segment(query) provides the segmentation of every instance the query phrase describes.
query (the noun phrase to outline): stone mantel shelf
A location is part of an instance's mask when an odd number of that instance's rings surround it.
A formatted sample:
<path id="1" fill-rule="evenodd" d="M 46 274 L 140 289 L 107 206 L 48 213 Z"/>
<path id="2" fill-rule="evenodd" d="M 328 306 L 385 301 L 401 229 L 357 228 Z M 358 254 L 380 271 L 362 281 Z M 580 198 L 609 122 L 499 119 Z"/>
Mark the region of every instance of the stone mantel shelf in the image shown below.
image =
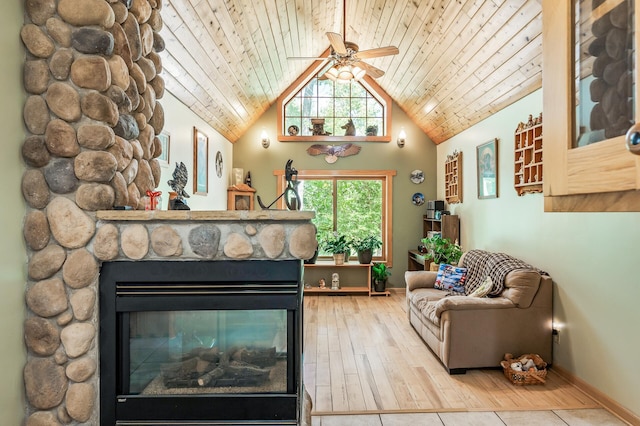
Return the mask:
<path id="1" fill-rule="evenodd" d="M 207 211 L 179 210 L 157 210 L 153 211 L 133 210 L 128 211 L 120 210 L 102 210 L 96 212 L 96 218 L 105 221 L 154 221 L 158 220 L 177 221 L 309 221 L 315 217 L 315 212 L 309 211 L 269 210 Z"/>

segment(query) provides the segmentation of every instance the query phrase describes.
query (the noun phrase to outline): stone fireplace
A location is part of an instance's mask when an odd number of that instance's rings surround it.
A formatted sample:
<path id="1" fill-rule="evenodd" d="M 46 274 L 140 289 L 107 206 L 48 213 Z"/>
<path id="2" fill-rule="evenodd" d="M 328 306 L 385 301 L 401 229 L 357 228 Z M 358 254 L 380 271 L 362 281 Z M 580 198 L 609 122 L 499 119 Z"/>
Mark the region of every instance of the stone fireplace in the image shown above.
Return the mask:
<path id="1" fill-rule="evenodd" d="M 28 258 L 26 292 L 27 316 L 24 323 L 27 360 L 24 370 L 27 426 L 52 426 L 64 424 L 99 424 L 100 371 L 99 340 L 99 279 L 102 262 L 197 262 L 255 260 L 290 260 L 310 258 L 316 248 L 315 229 L 310 223 L 311 213 L 274 211 L 253 212 L 144 211 L 144 196 L 159 185 L 161 144 L 157 136 L 164 128 L 164 111 L 159 101 L 165 92 L 160 54 L 163 50 L 161 0 L 29 0 L 24 2 L 25 20 L 19 35 L 26 49 L 23 76 L 26 97 L 23 112 L 26 133 L 21 152 L 25 167 L 21 188 L 27 206 L 23 229 Z M 114 206 L 129 206 L 133 211 L 113 210 Z"/>
<path id="2" fill-rule="evenodd" d="M 298 262 L 312 255 L 316 247 L 315 228 L 310 222 L 313 212 L 261 211 L 112 211 L 85 212 L 68 199 L 60 197 L 51 200 L 56 212 L 47 216 L 52 235 L 61 245 L 53 244 L 34 254 L 29 262 L 29 273 L 33 280 L 28 286 L 26 299 L 30 314 L 25 323 L 25 336 L 29 352 L 24 374 L 26 394 L 29 403 L 27 424 L 100 424 L 101 359 L 98 338 L 101 327 L 99 317 L 100 272 L 103 262 L 148 265 L 150 269 L 159 262 L 201 263 L 259 261 Z"/>

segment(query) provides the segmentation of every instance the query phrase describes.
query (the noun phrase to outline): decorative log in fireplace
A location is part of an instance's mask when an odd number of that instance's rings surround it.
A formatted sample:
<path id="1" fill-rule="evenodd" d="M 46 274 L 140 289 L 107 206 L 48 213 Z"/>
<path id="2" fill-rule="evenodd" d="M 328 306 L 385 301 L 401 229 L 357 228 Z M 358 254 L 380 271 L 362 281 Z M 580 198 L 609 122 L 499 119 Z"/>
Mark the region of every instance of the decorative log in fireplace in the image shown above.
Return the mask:
<path id="1" fill-rule="evenodd" d="M 233 347 L 222 353 L 217 348 L 205 349 L 190 352 L 183 361 L 169 365 L 162 369 L 162 377 L 164 385 L 169 388 L 174 387 L 202 387 L 207 386 L 211 387 L 230 386 L 259 386 L 268 381 L 272 368 L 264 368 L 276 365 L 276 348 L 262 349 L 253 349 Z"/>
<path id="2" fill-rule="evenodd" d="M 235 260 L 194 262 L 182 261 L 108 262 L 102 264 L 100 283 L 101 330 L 100 334 L 101 380 L 101 424 L 212 424 L 299 424 L 302 403 L 301 362 L 302 341 L 301 282 L 301 260 Z"/>

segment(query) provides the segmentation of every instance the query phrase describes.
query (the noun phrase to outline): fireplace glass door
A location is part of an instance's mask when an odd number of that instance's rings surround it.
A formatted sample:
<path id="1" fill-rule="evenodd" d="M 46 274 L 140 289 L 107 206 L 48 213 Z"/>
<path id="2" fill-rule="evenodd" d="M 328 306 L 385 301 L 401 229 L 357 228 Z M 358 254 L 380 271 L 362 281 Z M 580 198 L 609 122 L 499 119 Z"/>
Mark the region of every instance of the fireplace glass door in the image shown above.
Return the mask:
<path id="1" fill-rule="evenodd" d="M 230 393 L 286 393 L 287 386 L 287 310 L 219 310 L 135 312 L 128 315 L 128 340 L 128 389 L 124 389 L 124 393 L 136 395 L 164 395 Z"/>
<path id="2" fill-rule="evenodd" d="M 302 306 L 301 261 L 181 261 L 103 262 L 100 277 L 100 386 L 101 424 L 134 425 L 252 424 L 259 425 L 292 425 L 298 422 L 302 389 Z"/>

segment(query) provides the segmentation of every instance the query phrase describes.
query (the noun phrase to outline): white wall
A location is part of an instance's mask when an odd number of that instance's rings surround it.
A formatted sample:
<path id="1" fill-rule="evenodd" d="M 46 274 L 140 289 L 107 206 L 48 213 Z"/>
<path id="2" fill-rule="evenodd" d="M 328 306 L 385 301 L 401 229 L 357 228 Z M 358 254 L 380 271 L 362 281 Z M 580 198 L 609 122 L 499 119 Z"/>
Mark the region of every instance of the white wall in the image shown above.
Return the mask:
<path id="1" fill-rule="evenodd" d="M 8 425 L 20 425 L 24 416 L 24 406 L 22 372 L 26 359 L 23 335 L 23 322 L 25 318 L 24 296 L 26 277 L 26 251 L 22 235 L 22 225 L 25 212 L 24 203 L 21 191 L 21 179 L 24 168 L 20 148 L 24 139 L 22 108 L 24 101 L 24 94 L 22 90 L 22 65 L 24 53 L 19 35 L 23 20 L 22 2 L 7 2 L 2 5 L 0 16 L 0 56 L 3 60 L 0 70 L 0 92 L 2 96 L 0 103 L 0 127 L 2 131 L 2 153 L 0 157 L 0 180 L 2 184 L 2 201 L 0 205 L 0 222 L 2 226 L 2 234 L 0 246 L 0 340 L 2 347 L 0 354 L 0 423 Z"/>
<path id="2" fill-rule="evenodd" d="M 165 115 L 165 124 L 163 131 L 170 133 L 170 149 L 169 164 L 162 166 L 162 175 L 158 190 L 162 191 L 162 199 L 163 209 L 167 209 L 170 188 L 166 181 L 171 179 L 177 162 L 183 162 L 187 168 L 189 179 L 185 190 L 190 196 L 186 201 L 191 210 L 226 210 L 227 189 L 230 185 L 231 171 L 233 159 L 233 145 L 204 121 L 198 117 L 168 91 L 160 101 L 164 109 Z M 193 187 L 194 172 L 193 167 L 193 126 L 208 136 L 209 144 L 209 156 L 208 191 L 207 195 L 194 194 Z M 217 152 L 221 152 L 223 159 L 223 172 L 221 177 L 216 176 L 215 159 Z"/>
<path id="3" fill-rule="evenodd" d="M 505 252 L 516 256 L 548 272 L 554 280 L 554 322 L 560 330 L 560 342 L 554 345 L 554 363 L 568 370 L 640 416 L 640 371 L 632 360 L 640 351 L 640 308 L 640 285 L 637 268 L 638 250 L 640 239 L 640 213 L 543 213 L 543 194 L 529 194 L 518 198 L 514 188 L 514 132 L 519 122 L 542 112 L 542 92 L 538 91 L 438 146 L 438 196 L 444 198 L 444 163 L 446 156 L 456 150 L 463 151 L 463 203 L 450 206 L 454 213 L 460 215 L 463 246 L 465 250 L 476 248 Z M 481 200 L 477 199 L 476 146 L 492 139 L 499 138 L 499 190 L 497 199 Z"/>

